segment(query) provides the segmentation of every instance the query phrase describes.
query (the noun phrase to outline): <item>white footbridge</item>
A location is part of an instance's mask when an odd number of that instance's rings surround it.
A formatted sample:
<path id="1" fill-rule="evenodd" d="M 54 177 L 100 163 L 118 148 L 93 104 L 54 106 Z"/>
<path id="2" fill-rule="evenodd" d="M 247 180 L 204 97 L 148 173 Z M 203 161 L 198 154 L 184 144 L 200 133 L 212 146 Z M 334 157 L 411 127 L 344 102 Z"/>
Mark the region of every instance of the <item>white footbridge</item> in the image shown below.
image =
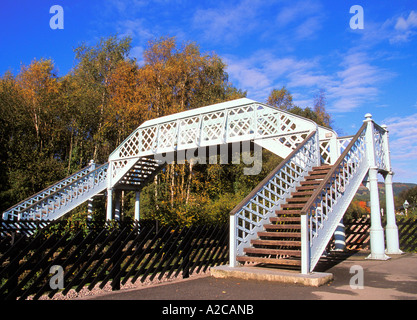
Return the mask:
<path id="1" fill-rule="evenodd" d="M 387 128 L 376 124 L 368 113 L 357 135 L 348 137 L 340 137 L 332 130 L 319 126 L 313 121 L 247 98 L 243 98 L 174 114 L 147 121 L 130 134 L 120 146 L 110 155 L 107 163 L 99 166 L 93 163 L 80 171 L 35 194 L 3 212 L 3 220 L 54 220 L 63 216 L 81 204 L 99 195 L 107 195 L 107 219 L 120 219 L 120 190 L 131 190 L 136 191 L 135 220 L 140 218 L 140 192 L 167 163 L 200 149 L 200 154 L 212 154 L 211 150 L 230 150 L 231 146 L 250 145 L 252 150 L 262 147 L 285 159 L 230 213 L 230 266 L 235 267 L 246 261 L 273 264 L 299 265 L 302 273 L 312 272 L 324 250 L 331 239 L 343 225 L 343 216 L 362 182 L 370 189 L 371 205 L 371 259 L 388 259 L 387 254 L 399 254 L 398 233 L 395 218 L 388 134 Z M 378 172 L 385 178 L 385 185 L 387 225 L 385 231 L 381 223 L 377 179 Z M 336 238 L 336 246 L 343 247 L 343 239 Z M 385 249 L 384 232 L 387 240 Z"/>

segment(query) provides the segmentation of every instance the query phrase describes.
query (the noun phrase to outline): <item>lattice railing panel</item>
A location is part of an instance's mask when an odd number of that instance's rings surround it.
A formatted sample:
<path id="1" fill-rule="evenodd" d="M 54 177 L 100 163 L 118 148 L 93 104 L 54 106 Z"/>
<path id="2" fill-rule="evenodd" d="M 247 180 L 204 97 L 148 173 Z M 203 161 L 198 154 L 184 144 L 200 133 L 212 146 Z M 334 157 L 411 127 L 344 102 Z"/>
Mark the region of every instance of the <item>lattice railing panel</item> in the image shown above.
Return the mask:
<path id="1" fill-rule="evenodd" d="M 109 157 L 110 162 L 118 162 L 112 167 L 112 178 L 120 177 L 130 169 L 124 167 L 133 164 L 132 160 L 128 162 L 122 160 L 129 158 L 136 158 L 191 148 L 214 145 L 279 136 L 279 142 L 288 148 L 294 149 L 308 133 L 316 129 L 316 125 L 310 120 L 246 99 L 242 99 L 235 101 L 203 108 L 201 113 L 196 109 L 146 122 L 132 133 Z M 304 132 L 304 136 L 300 137 L 299 132 Z"/>
<path id="2" fill-rule="evenodd" d="M 267 220 L 281 204 L 285 203 L 286 200 L 312 168 L 318 164 L 317 141 L 317 133 L 313 132 L 307 137 L 302 145 L 288 157 L 269 175 L 269 179 L 265 179 L 246 199 L 233 210 L 231 214 L 234 218 L 236 222 L 236 249 L 237 255 L 242 255 L 244 247 L 249 246 L 249 241 L 257 236 L 257 232 L 261 230 L 263 222 Z"/>
<path id="3" fill-rule="evenodd" d="M 21 213 L 21 219 L 46 220 L 51 220 L 55 219 L 89 199 L 95 194 L 105 189 L 107 180 L 107 176 L 108 162 L 62 188 L 49 195 L 43 199 L 33 204 Z"/>
<path id="4" fill-rule="evenodd" d="M 352 141 L 348 149 L 342 154 L 343 158 L 338 160 L 330 172 L 330 178 L 323 181 L 309 201 L 302 210 L 302 214 L 306 214 L 308 223 L 308 237 L 310 249 L 310 272 L 317 262 L 331 237 L 337 224 L 338 224 L 366 173 L 368 168 L 366 153 L 365 135 L 366 131 L 365 125 L 358 134 L 356 139 Z"/>
<path id="5" fill-rule="evenodd" d="M 3 212 L 3 219 L 19 219 L 22 214 L 30 207 L 36 203 L 46 198 L 52 194 L 68 185 L 74 181 L 86 175 L 95 168 L 95 164 L 93 163 L 79 171 L 68 177 L 43 190 L 28 198 L 20 202 L 14 206 Z"/>
<path id="6" fill-rule="evenodd" d="M 376 165 L 379 169 L 389 171 L 388 165 L 386 163 L 386 158 L 384 144 L 384 138 L 385 130 L 377 125 L 378 124 L 374 124 L 374 130 L 373 135 L 374 139 L 375 157 Z"/>

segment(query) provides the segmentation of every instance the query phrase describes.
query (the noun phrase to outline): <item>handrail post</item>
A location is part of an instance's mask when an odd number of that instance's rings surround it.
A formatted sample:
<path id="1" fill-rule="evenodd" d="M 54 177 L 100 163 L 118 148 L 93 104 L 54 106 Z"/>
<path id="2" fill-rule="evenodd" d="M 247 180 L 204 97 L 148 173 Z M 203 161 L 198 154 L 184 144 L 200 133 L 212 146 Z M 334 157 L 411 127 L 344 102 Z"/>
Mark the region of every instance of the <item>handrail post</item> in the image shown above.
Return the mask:
<path id="1" fill-rule="evenodd" d="M 237 215 L 235 214 L 231 214 L 230 216 L 229 237 L 229 266 L 232 267 L 236 267 L 237 265 L 236 257 L 237 255 Z"/>
<path id="2" fill-rule="evenodd" d="M 310 257 L 310 243 L 309 239 L 308 220 L 308 213 L 306 214 L 301 214 L 301 272 L 302 274 L 306 274 L 310 273 L 310 264 L 311 266 Z"/>
<path id="3" fill-rule="evenodd" d="M 377 173 L 378 175 L 378 169 L 376 165 L 375 152 L 374 129 L 374 124 L 372 119 L 372 115 L 368 113 L 365 116 L 366 120 L 363 121 L 368 124 L 367 125 L 365 138 L 366 150 L 368 160 L 369 170 L 368 174 L 369 178 L 370 199 L 371 205 L 371 217 L 370 240 L 371 252 L 367 259 L 384 260 L 389 259 L 385 254 L 384 231 L 381 223 L 379 199 Z"/>

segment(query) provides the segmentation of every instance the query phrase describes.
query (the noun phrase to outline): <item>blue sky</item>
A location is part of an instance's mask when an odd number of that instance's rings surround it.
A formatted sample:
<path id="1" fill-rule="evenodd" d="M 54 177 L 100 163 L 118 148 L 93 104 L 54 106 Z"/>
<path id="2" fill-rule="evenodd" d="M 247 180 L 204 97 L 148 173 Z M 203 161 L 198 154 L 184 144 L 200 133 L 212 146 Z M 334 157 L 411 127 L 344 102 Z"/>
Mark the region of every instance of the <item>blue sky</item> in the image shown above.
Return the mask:
<path id="1" fill-rule="evenodd" d="M 133 38 L 131 54 L 141 63 L 143 50 L 148 40 L 165 36 L 176 36 L 179 41 L 196 41 L 204 52 L 214 51 L 226 62 L 230 80 L 235 86 L 248 91 L 248 98 L 264 102 L 273 88 L 287 87 L 293 95 L 295 103 L 301 107 L 312 106 L 314 97 L 320 88 L 325 88 L 328 102 L 327 109 L 332 114 L 334 128 L 342 135 L 354 135 L 362 123 L 365 114 L 369 112 L 379 124 L 387 124 L 390 132 L 391 155 L 395 182 L 417 182 L 417 2 L 413 0 L 298 0 L 292 1 L 276 0 L 268 1 L 252 0 L 218 1 L 160 0 L 150 1 L 134 0 L 84 1 L 54 0 L 22 1 L 3 0 L 0 6 L 0 75 L 9 70 L 17 74 L 21 64 L 29 64 L 33 58 L 52 58 L 60 75 L 66 75 L 74 63 L 73 48 L 84 42 L 94 44 L 101 37 L 117 33 L 121 36 L 129 35 Z M 64 29 L 51 30 L 49 22 L 53 15 L 49 11 L 52 5 L 61 5 L 64 11 Z M 354 29 L 350 28 L 350 21 L 354 14 L 349 11 L 353 5 L 361 5 L 364 13 L 364 29 Z"/>

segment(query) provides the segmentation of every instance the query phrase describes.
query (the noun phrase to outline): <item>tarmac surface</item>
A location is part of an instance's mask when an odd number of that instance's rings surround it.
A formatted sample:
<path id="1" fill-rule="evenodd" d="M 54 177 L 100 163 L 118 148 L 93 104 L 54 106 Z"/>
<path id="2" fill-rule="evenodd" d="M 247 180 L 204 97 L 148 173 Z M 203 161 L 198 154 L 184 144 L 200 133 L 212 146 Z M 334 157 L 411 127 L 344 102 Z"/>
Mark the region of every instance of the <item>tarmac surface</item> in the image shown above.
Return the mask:
<path id="1" fill-rule="evenodd" d="M 207 275 L 193 277 L 142 288 L 117 291 L 83 298 L 85 300 L 167 300 L 175 301 L 182 300 L 282 300 L 417 300 L 417 253 L 407 253 L 400 255 L 390 255 L 391 259 L 385 261 L 365 259 L 370 252 L 362 251 L 349 256 L 321 263 L 317 266 L 318 271 L 332 273 L 334 278 L 331 283 L 318 287 L 309 287 L 297 284 L 289 284 L 269 281 L 247 280 L 235 278 L 220 279 Z"/>

